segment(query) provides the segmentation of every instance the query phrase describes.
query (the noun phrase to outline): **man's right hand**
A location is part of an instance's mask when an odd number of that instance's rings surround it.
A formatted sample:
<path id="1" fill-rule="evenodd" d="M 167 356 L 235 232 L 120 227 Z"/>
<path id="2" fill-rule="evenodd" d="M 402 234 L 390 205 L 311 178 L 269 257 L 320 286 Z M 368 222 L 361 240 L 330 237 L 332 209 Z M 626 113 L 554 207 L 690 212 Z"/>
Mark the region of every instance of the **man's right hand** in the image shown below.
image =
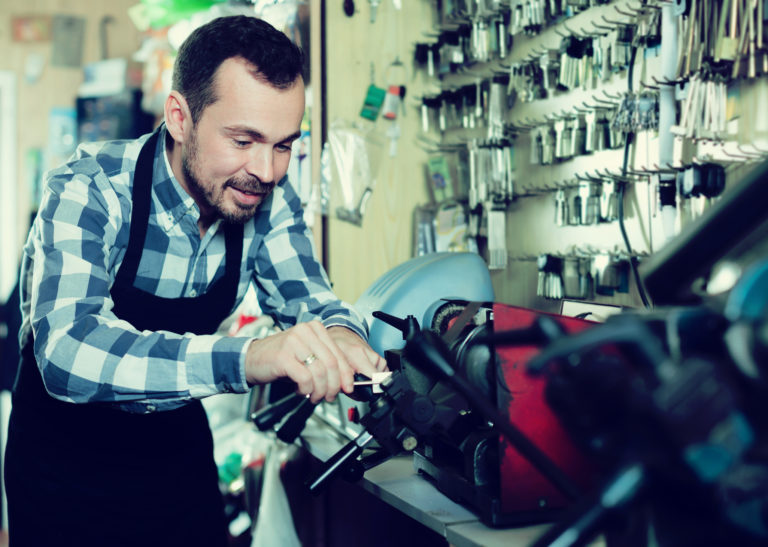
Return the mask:
<path id="1" fill-rule="evenodd" d="M 354 373 L 359 372 L 369 377 L 376 371 L 374 365 L 368 362 L 351 364 L 331 337 L 323 324 L 319 321 L 303 322 L 295 326 L 262 339 L 252 341 L 246 353 L 246 376 L 249 384 L 258 384 L 270 382 L 280 377 L 289 377 L 297 384 L 299 393 L 310 396 L 311 402 L 316 403 L 323 399 L 333 401 L 340 390 L 352 392 Z"/>

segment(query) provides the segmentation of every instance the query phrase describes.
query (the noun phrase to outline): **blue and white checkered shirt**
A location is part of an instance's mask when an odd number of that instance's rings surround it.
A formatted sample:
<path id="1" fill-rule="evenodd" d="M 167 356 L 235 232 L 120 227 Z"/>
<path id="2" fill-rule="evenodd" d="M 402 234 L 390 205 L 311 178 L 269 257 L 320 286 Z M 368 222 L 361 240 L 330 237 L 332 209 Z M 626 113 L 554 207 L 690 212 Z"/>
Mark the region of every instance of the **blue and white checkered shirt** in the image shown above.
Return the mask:
<path id="1" fill-rule="evenodd" d="M 35 337 L 35 354 L 48 391 L 58 399 L 73 402 L 110 402 L 131 413 L 175 408 L 189 400 L 223 392 L 246 392 L 245 353 L 251 338 L 139 331 L 114 315 L 110 290 L 127 248 L 132 205 L 132 175 L 145 135 L 137 140 L 82 144 L 68 163 L 47 173 L 43 199 L 23 252 L 21 297 L 23 322 L 19 339 L 24 340 L 31 327 Z M 344 325 L 365 336 L 364 321 L 352 307 L 338 300 L 331 290 L 326 274 L 314 257 L 310 234 L 303 220 L 300 200 L 285 178 L 261 206 L 254 219 L 246 223 L 237 304 L 253 281 L 262 311 L 283 327 L 318 318 L 327 326 Z M 146 242 L 135 282 L 137 288 L 165 298 L 196 297 L 224 274 L 225 237 L 222 222 L 216 221 L 201 240 L 198 228 L 199 209 L 172 174 L 164 147 L 164 127 L 155 154 L 151 210 Z"/>

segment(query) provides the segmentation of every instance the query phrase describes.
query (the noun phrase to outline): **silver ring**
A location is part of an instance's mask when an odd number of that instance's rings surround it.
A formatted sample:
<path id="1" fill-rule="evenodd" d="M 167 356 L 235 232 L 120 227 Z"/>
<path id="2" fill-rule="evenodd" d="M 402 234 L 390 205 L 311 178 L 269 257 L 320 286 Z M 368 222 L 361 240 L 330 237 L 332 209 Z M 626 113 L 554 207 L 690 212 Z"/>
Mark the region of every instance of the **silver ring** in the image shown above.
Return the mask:
<path id="1" fill-rule="evenodd" d="M 314 354 L 310 354 L 308 357 L 303 360 L 304 365 L 307 366 L 311 365 L 313 362 L 317 360 L 317 356 Z"/>

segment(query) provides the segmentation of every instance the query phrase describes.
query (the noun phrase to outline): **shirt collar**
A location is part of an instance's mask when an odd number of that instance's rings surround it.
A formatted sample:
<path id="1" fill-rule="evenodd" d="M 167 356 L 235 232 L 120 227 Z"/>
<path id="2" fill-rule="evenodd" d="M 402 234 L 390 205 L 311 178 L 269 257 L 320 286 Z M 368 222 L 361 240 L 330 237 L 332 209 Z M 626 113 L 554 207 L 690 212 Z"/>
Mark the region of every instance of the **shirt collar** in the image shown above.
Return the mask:
<path id="1" fill-rule="evenodd" d="M 167 232 L 186 215 L 190 215 L 196 225 L 200 215 L 199 208 L 192 198 L 184 189 L 174 175 L 171 168 L 165 144 L 167 130 L 164 123 L 159 129 L 160 135 L 155 152 L 155 160 L 159 160 L 162 155 L 162 161 L 154 161 L 153 188 L 159 206 L 157 212 L 158 222 Z"/>

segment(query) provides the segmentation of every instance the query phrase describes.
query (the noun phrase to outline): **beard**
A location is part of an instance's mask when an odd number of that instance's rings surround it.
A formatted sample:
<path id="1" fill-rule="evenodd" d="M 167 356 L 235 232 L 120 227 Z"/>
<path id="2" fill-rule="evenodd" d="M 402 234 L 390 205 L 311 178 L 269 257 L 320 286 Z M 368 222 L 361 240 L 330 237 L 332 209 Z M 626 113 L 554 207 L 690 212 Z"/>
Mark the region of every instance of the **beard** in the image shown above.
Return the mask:
<path id="1" fill-rule="evenodd" d="M 232 205 L 227 208 L 224 197 L 226 188 L 231 187 L 236 188 L 241 191 L 263 194 L 264 199 L 270 193 L 274 185 L 272 182 L 264 183 L 256 177 L 232 177 L 226 180 L 223 185 L 219 187 L 203 185 L 197 171 L 199 152 L 196 129 L 192 129 L 186 148 L 182 152 L 182 170 L 189 190 L 197 202 L 206 204 L 208 209 L 228 223 L 243 224 L 254 217 L 263 199 L 255 204 L 244 204 L 236 200 L 232 200 Z"/>

